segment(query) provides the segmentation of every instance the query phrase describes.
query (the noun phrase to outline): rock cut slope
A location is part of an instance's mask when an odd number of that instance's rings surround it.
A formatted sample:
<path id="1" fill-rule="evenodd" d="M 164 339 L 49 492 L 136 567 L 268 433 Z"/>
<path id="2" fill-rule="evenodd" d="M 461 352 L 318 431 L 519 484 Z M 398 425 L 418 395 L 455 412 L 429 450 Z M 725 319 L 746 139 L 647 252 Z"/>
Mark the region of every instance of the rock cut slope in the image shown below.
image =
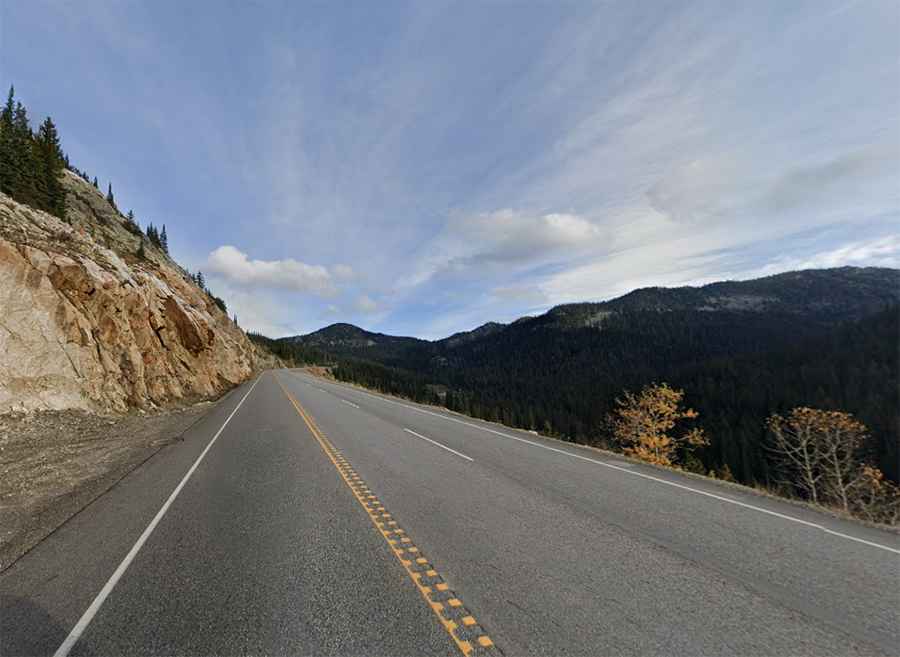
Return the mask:
<path id="1" fill-rule="evenodd" d="M 67 222 L 19 203 L 0 193 L 0 412 L 73 408 L 106 413 L 151 407 L 215 396 L 249 377 L 265 358 L 221 309 L 166 254 L 142 237 L 96 188 L 67 171 L 63 180 L 67 193 Z"/>

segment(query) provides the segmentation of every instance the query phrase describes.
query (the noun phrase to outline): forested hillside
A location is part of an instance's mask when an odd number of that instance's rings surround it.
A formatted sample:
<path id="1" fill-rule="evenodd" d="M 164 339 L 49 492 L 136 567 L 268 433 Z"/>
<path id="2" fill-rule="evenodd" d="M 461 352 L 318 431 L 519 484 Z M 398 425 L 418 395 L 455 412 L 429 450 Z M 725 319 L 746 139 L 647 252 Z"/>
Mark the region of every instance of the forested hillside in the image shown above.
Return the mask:
<path id="1" fill-rule="evenodd" d="M 685 402 L 700 412 L 699 423 L 707 432 L 711 444 L 696 452 L 695 469 L 722 471 L 725 466 L 742 482 L 770 484 L 773 474 L 767 454 L 766 417 L 799 405 L 842 410 L 856 414 L 872 431 L 876 461 L 891 478 L 898 478 L 898 304 L 900 270 L 843 268 L 789 273 L 753 281 L 720 283 L 698 288 L 639 290 L 607 303 L 561 305 L 543 315 L 504 325 L 495 324 L 435 342 L 370 333 L 348 325 L 336 325 L 309 335 L 270 342 L 278 354 L 301 361 L 332 365 L 335 377 L 506 424 L 533 429 L 578 442 L 604 444 L 609 441 L 607 420 L 621 392 L 664 381 L 685 391 Z"/>

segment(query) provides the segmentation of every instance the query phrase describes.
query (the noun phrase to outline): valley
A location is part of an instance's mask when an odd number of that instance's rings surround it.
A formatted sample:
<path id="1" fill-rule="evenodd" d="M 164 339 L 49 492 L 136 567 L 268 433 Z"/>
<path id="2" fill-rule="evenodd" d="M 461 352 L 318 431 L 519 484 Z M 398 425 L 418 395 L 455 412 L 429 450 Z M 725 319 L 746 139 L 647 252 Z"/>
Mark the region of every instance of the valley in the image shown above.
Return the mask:
<path id="1" fill-rule="evenodd" d="M 777 489 L 778 476 L 767 453 L 766 417 L 800 405 L 846 411 L 861 419 L 871 431 L 873 456 L 889 478 L 898 478 L 897 337 L 900 295 L 900 271 L 873 267 L 790 272 L 758 280 L 718 283 L 698 288 L 639 290 L 609 302 L 561 305 L 538 317 L 526 317 L 506 326 L 494 323 L 435 342 L 373 333 L 341 323 L 307 335 L 271 340 L 250 336 L 282 357 L 301 363 L 328 365 L 335 378 L 478 417 L 586 444 L 612 446 L 608 418 L 622 392 L 662 381 L 685 391 L 685 402 L 699 412 L 698 423 L 708 432 L 710 444 L 694 454 L 689 469 L 703 473 L 724 473 L 745 484 Z"/>

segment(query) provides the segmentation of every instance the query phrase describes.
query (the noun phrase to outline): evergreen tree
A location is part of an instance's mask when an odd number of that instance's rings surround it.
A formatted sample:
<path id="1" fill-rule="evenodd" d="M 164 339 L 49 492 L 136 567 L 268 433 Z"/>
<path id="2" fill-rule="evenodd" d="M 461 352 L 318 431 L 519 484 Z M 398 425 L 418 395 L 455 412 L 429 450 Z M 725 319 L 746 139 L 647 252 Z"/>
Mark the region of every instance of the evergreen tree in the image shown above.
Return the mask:
<path id="1" fill-rule="evenodd" d="M 33 135 L 29 123 L 26 109 L 21 103 L 17 102 L 13 115 L 13 154 L 16 173 L 11 195 L 18 201 L 37 207 L 42 208 L 37 188 L 36 179 L 37 167 L 34 149 L 32 145 Z"/>
<path id="2" fill-rule="evenodd" d="M 99 189 L 99 185 L 97 177 L 95 176 L 92 183 L 95 188 Z"/>
<path id="3" fill-rule="evenodd" d="M 107 202 L 115 209 L 118 210 L 115 202 L 113 193 L 111 185 L 111 181 L 108 185 L 108 191 L 106 197 Z"/>
<path id="4" fill-rule="evenodd" d="M 149 222 L 146 233 L 148 238 L 152 244 L 158 248 L 163 249 L 162 238 L 158 229 L 154 224 L 150 223 Z"/>
<path id="5" fill-rule="evenodd" d="M 14 114 L 15 110 L 14 97 L 14 89 L 11 85 L 6 103 L 0 115 L 0 191 L 12 195 L 18 172 L 15 153 Z"/>
<path id="6" fill-rule="evenodd" d="M 38 168 L 36 180 L 42 208 L 51 213 L 61 218 L 65 218 L 65 198 L 66 194 L 60 179 L 65 165 L 65 158 L 61 148 L 57 130 L 50 117 L 47 117 L 38 130 L 35 141 L 35 149 Z"/>
<path id="7" fill-rule="evenodd" d="M 0 191 L 9 195 L 17 201 L 62 217 L 65 215 L 65 192 L 60 179 L 63 169 L 66 165 L 66 157 L 62 151 L 55 125 L 49 117 L 44 121 L 36 135 L 32 133 L 25 106 L 15 100 L 14 88 L 10 87 L 6 103 L 0 113 Z"/>
<path id="8" fill-rule="evenodd" d="M 201 290 L 206 291 L 205 280 L 201 271 L 198 271 L 196 275 L 196 282 L 198 286 Z"/>
<path id="9" fill-rule="evenodd" d="M 160 240 L 160 245 L 163 251 L 168 255 L 169 251 L 168 246 L 166 228 L 164 223 L 161 232 L 159 236 Z"/>

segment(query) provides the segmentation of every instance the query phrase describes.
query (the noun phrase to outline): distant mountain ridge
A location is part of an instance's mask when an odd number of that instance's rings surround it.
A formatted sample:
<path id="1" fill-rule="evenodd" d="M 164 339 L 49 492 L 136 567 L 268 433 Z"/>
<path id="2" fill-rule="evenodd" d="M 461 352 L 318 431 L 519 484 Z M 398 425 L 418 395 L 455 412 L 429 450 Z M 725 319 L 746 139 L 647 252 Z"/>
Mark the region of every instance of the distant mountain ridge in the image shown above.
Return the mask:
<path id="1" fill-rule="evenodd" d="M 716 282 L 701 286 L 657 287 L 641 288 L 607 301 L 561 304 L 538 316 L 521 318 L 509 324 L 488 322 L 470 331 L 463 331 L 435 341 L 371 332 L 349 323 L 332 324 L 312 333 L 280 339 L 339 353 L 405 349 L 435 345 L 446 348 L 452 348 L 497 335 L 510 327 L 528 325 L 554 325 L 560 328 L 598 327 L 612 313 L 648 311 L 661 312 L 689 311 L 702 312 L 786 313 L 830 323 L 861 318 L 900 301 L 900 269 L 873 267 L 843 267 L 792 271 L 756 279 Z"/>
<path id="2" fill-rule="evenodd" d="M 569 305 L 584 310 L 644 310 L 667 311 L 677 310 L 765 312 L 778 311 L 802 314 L 816 314 L 829 313 L 841 319 L 857 317 L 882 309 L 885 304 L 896 303 L 900 297 L 900 269 L 842 267 L 840 268 L 797 270 L 751 280 L 714 282 L 700 287 L 686 286 L 671 288 L 659 287 L 641 288 L 607 302 L 578 304 Z M 549 313 L 560 313 L 570 306 L 558 306 Z"/>
<path id="3" fill-rule="evenodd" d="M 310 345 L 333 346 L 342 346 L 354 348 L 363 348 L 377 344 L 384 343 L 421 342 L 417 338 L 388 335 L 386 334 L 369 332 L 357 326 L 346 323 L 335 323 L 309 334 L 302 336 L 296 336 L 285 339 L 294 341 L 305 342 Z"/>
<path id="4" fill-rule="evenodd" d="M 311 334 L 273 341 L 275 353 L 298 361 L 329 365 L 335 377 L 420 401 L 444 405 L 452 410 L 587 443 L 605 441 L 606 420 L 621 392 L 664 381 L 685 390 L 687 402 L 700 412 L 700 422 L 711 437 L 711 445 L 696 454 L 703 471 L 728 467 L 740 481 L 769 483 L 773 477 L 766 454 L 765 417 L 801 405 L 852 412 L 869 427 L 876 442 L 878 464 L 894 481 L 899 479 L 900 414 L 896 394 L 900 381 L 897 342 L 900 319 L 900 269 L 843 267 L 832 269 L 794 271 L 753 280 L 718 282 L 698 287 L 644 288 L 605 302 L 562 304 L 536 317 L 525 317 L 508 324 L 490 323 L 434 341 L 370 332 L 348 324 L 331 325 Z"/>
<path id="5" fill-rule="evenodd" d="M 464 331 L 455 333 L 450 336 L 437 341 L 439 343 L 448 347 L 453 347 L 494 334 L 505 329 L 507 325 L 502 323 L 492 321 L 481 325 L 469 331 Z"/>

